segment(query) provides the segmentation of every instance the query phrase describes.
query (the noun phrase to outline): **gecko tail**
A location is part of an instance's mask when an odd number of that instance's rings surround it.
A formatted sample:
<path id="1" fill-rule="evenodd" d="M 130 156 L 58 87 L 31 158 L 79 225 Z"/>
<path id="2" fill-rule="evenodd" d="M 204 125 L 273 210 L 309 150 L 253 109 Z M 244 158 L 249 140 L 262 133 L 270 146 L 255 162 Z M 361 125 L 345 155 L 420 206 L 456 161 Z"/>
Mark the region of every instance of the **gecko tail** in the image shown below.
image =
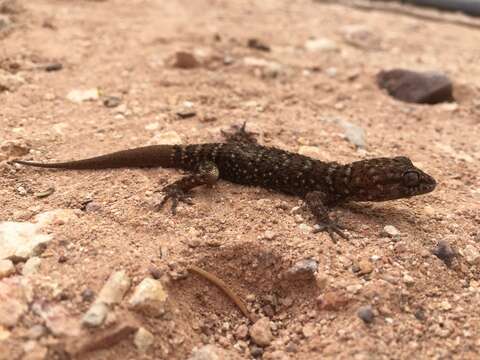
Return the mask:
<path id="1" fill-rule="evenodd" d="M 170 167 L 174 166 L 174 156 L 178 147 L 174 145 L 152 145 L 133 149 L 125 150 L 86 159 L 53 163 L 47 163 L 19 160 L 13 160 L 8 162 L 10 163 L 43 168 L 70 169 L 75 170 L 98 169 L 118 168 L 127 167 Z"/>

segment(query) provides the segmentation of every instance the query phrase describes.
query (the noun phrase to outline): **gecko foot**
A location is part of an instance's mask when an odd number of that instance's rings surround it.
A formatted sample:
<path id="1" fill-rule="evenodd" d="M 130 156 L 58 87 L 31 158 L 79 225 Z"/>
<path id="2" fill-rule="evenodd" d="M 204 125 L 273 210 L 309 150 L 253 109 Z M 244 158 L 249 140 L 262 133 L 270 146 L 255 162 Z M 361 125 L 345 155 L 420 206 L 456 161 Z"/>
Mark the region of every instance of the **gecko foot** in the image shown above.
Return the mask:
<path id="1" fill-rule="evenodd" d="M 154 210 L 159 211 L 165 204 L 170 198 L 172 201 L 171 211 L 174 216 L 178 205 L 180 201 L 181 202 L 191 205 L 194 203 L 189 196 L 188 193 L 176 186 L 169 185 L 157 192 L 163 192 L 164 196 L 161 201 L 154 205 Z"/>
<path id="2" fill-rule="evenodd" d="M 335 243 L 337 242 L 336 235 L 337 235 L 344 239 L 348 239 L 348 236 L 342 231 L 347 229 L 346 228 L 346 227 L 337 223 L 336 221 L 329 219 L 327 221 L 321 222 L 314 227 L 313 233 L 325 232 L 329 232 L 328 233 L 332 241 Z"/>

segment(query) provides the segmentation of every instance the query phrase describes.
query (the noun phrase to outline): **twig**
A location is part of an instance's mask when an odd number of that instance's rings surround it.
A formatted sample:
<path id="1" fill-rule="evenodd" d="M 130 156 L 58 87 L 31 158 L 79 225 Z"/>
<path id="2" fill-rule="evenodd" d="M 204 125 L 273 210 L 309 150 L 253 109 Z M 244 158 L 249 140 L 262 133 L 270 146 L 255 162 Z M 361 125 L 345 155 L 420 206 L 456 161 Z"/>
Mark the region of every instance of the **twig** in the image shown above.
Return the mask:
<path id="1" fill-rule="evenodd" d="M 423 20 L 446 23 L 463 26 L 476 29 L 480 29 L 480 23 L 471 20 L 441 16 L 440 14 L 436 15 L 431 14 L 424 10 L 419 10 L 405 4 L 393 4 L 389 1 L 388 3 L 380 3 L 376 1 L 374 5 L 371 1 L 341 0 L 336 1 L 330 0 L 314 0 L 318 3 L 339 5 L 354 8 L 363 11 L 380 11 L 389 13 L 405 15 Z"/>
<path id="2" fill-rule="evenodd" d="M 188 269 L 189 271 L 197 274 L 206 279 L 221 289 L 237 306 L 244 315 L 245 315 L 253 324 L 256 320 L 255 316 L 248 311 L 245 305 L 241 299 L 220 279 L 214 275 L 192 264 Z"/>

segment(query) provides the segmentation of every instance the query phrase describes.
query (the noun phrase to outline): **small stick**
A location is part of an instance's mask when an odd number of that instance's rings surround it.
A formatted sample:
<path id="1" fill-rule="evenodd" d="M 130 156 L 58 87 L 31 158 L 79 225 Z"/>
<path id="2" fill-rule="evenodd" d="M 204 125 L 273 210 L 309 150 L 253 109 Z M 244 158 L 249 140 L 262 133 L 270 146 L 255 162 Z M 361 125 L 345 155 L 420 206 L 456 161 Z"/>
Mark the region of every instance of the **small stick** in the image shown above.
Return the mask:
<path id="1" fill-rule="evenodd" d="M 188 269 L 189 271 L 197 274 L 206 279 L 221 289 L 237 306 L 244 315 L 245 315 L 253 324 L 256 320 L 255 316 L 250 313 L 247 309 L 245 305 L 238 295 L 237 295 L 225 284 L 223 280 L 220 279 L 216 276 L 192 264 Z"/>

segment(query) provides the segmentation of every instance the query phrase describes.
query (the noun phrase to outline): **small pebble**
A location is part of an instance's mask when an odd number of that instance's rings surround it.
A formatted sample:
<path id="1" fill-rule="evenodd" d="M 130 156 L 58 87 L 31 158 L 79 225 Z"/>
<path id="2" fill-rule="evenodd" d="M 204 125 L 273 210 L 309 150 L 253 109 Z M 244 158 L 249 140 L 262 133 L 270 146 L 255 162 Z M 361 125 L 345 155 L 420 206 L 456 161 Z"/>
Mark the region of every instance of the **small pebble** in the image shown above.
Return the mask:
<path id="1" fill-rule="evenodd" d="M 392 225 L 385 225 L 381 233 L 382 236 L 387 236 L 392 238 L 396 238 L 400 237 L 401 233 L 400 232 L 397 228 Z"/>
<path id="2" fill-rule="evenodd" d="M 358 309 L 357 313 L 358 317 L 368 324 L 372 323 L 374 319 L 374 315 L 372 307 L 369 305 L 365 306 L 363 306 Z"/>
<path id="3" fill-rule="evenodd" d="M 305 338 L 309 338 L 313 336 L 315 332 L 315 324 L 311 323 L 307 323 L 307 324 L 303 326 L 302 331 L 302 333 Z"/>
<path id="4" fill-rule="evenodd" d="M 403 279 L 403 281 L 406 285 L 410 286 L 414 284 L 415 282 L 415 280 L 408 274 L 404 274 Z"/>
<path id="5" fill-rule="evenodd" d="M 306 50 L 312 52 L 317 51 L 322 52 L 322 51 L 326 52 L 337 51 L 338 47 L 336 43 L 332 40 L 325 38 L 316 38 L 314 39 L 310 39 L 305 42 L 304 46 Z"/>
<path id="6" fill-rule="evenodd" d="M 263 354 L 263 349 L 261 347 L 254 345 L 253 344 L 250 348 L 250 353 L 252 357 L 257 358 L 262 356 Z"/>
<path id="7" fill-rule="evenodd" d="M 480 263 L 480 253 L 474 245 L 468 244 L 463 250 L 463 255 L 465 259 L 468 263 L 472 265 Z"/>
<path id="8" fill-rule="evenodd" d="M 240 324 L 236 329 L 234 335 L 236 339 L 245 339 L 248 335 L 248 329 L 247 325 L 244 324 Z"/>
<path id="9" fill-rule="evenodd" d="M 325 70 L 326 75 L 332 78 L 333 78 L 337 75 L 338 71 L 335 67 L 330 67 L 326 69 Z"/>
<path id="10" fill-rule="evenodd" d="M 328 276 L 327 276 L 323 274 L 317 274 L 315 281 L 316 281 L 316 285 L 319 290 L 322 290 L 326 288 L 328 284 L 329 279 Z"/>
<path id="11" fill-rule="evenodd" d="M 26 276 L 35 274 L 39 270 L 42 260 L 38 257 L 32 257 L 27 260 L 22 270 L 22 275 Z"/>
<path id="12" fill-rule="evenodd" d="M 83 290 L 81 294 L 82 300 L 88 302 L 92 301 L 94 299 L 95 295 L 94 291 L 92 289 L 88 288 L 84 290 Z"/>
<path id="13" fill-rule="evenodd" d="M 188 52 L 184 51 L 177 51 L 174 56 L 173 64 L 173 68 L 174 67 L 182 69 L 192 69 L 200 66 L 199 62 L 193 53 Z"/>
<path id="14" fill-rule="evenodd" d="M 107 96 L 103 101 L 103 105 L 108 108 L 114 108 L 120 105 L 122 100 L 121 99 L 121 98 L 114 96 Z"/>
<path id="15" fill-rule="evenodd" d="M 149 268 L 149 272 L 152 277 L 152 278 L 157 280 L 161 278 L 163 274 L 162 270 L 161 270 L 157 267 L 152 266 Z"/>
<path id="16" fill-rule="evenodd" d="M 99 97 L 99 90 L 96 88 L 92 88 L 90 89 L 75 89 L 70 91 L 67 95 L 67 99 L 73 102 L 77 103 L 81 103 L 83 102 L 97 100 Z"/>
<path id="17" fill-rule="evenodd" d="M 271 50 L 269 46 L 261 40 L 260 40 L 256 38 L 249 38 L 247 42 L 247 46 L 250 48 L 262 51 L 268 52 Z"/>
<path id="18" fill-rule="evenodd" d="M 362 25 L 350 25 L 343 28 L 342 31 L 344 38 L 345 42 L 358 48 L 366 50 L 379 50 L 381 47 L 381 39 L 377 33 L 370 30 Z"/>
<path id="19" fill-rule="evenodd" d="M 313 280 L 318 270 L 318 262 L 313 259 L 305 259 L 298 261 L 291 267 L 285 272 L 284 277 L 289 280 Z"/>
<path id="20" fill-rule="evenodd" d="M 269 240 L 273 240 L 277 235 L 274 231 L 269 230 L 265 231 L 265 232 L 263 236 L 264 239 Z"/>
<path id="21" fill-rule="evenodd" d="M 184 119 L 190 118 L 196 116 L 196 111 L 192 108 L 188 108 L 184 107 L 179 109 L 176 111 L 176 114 L 179 118 Z"/>
<path id="22" fill-rule="evenodd" d="M 43 325 L 37 324 L 38 325 L 34 325 L 28 329 L 26 336 L 30 339 L 38 339 L 43 336 L 46 335 L 47 331 L 47 330 Z"/>
<path id="23" fill-rule="evenodd" d="M 45 66 L 45 71 L 49 72 L 58 71 L 62 69 L 63 69 L 63 65 L 60 63 L 52 63 Z"/>
<path id="24" fill-rule="evenodd" d="M 368 274 L 372 272 L 374 268 L 372 263 L 369 260 L 365 259 L 361 259 L 358 263 L 358 275 L 363 275 Z"/>
<path id="25" fill-rule="evenodd" d="M 12 261 L 7 259 L 3 259 L 5 260 L 0 260 L 0 279 L 7 277 L 15 273 L 15 267 Z"/>

